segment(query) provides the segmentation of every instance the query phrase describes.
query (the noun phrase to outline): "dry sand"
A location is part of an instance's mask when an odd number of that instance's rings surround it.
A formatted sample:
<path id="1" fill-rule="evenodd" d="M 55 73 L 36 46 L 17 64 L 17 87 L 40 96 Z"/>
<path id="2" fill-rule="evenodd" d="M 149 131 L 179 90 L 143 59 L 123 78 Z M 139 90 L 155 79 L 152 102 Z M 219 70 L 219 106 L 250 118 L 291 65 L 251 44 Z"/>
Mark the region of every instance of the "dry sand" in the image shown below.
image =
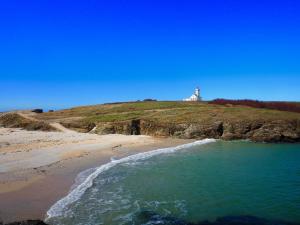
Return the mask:
<path id="1" fill-rule="evenodd" d="M 5 222 L 28 219 L 43 219 L 47 210 L 59 199 L 67 194 L 78 173 L 89 168 L 98 166 L 110 161 L 112 157 L 118 158 L 137 153 L 164 147 L 174 146 L 193 141 L 173 139 L 155 138 L 147 136 L 107 135 L 85 134 L 67 130 L 63 132 L 55 132 L 25 131 L 20 129 L 6 128 L 0 128 L 0 218 Z"/>

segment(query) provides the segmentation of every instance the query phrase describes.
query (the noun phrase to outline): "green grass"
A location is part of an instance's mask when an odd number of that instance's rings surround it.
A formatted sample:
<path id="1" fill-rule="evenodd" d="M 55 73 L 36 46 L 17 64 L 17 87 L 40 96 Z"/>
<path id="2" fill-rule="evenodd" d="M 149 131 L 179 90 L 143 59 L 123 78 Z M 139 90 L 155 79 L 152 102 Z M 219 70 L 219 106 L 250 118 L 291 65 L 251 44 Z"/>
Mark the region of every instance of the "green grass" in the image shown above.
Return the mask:
<path id="1" fill-rule="evenodd" d="M 37 115 L 37 118 L 47 120 L 53 119 L 62 121 L 74 118 L 74 121 L 78 120 L 91 123 L 108 122 L 118 122 L 136 119 L 156 120 L 157 122 L 180 123 L 194 122 L 209 123 L 214 121 L 251 120 L 283 120 L 300 119 L 300 114 L 298 113 L 288 112 L 275 110 L 252 108 L 245 106 L 228 106 L 209 104 L 205 102 L 179 102 L 164 101 L 160 102 L 137 102 L 125 103 L 109 104 L 89 106 L 79 107 L 53 112 L 49 113 L 45 113 Z"/>
<path id="2" fill-rule="evenodd" d="M 145 112 L 141 111 L 133 111 L 135 112 L 117 113 L 109 113 L 101 115 L 91 116 L 86 117 L 86 119 L 85 120 L 89 122 L 96 122 L 94 123 L 101 122 L 110 122 L 123 121 L 137 119 L 143 116 Z"/>

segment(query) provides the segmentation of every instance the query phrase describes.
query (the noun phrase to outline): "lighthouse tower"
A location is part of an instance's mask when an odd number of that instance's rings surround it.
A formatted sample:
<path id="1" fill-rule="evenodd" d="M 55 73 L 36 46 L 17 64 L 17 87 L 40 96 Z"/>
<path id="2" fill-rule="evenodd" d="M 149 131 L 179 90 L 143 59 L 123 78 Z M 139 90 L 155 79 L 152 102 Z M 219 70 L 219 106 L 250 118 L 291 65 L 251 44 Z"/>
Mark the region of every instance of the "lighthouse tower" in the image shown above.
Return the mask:
<path id="1" fill-rule="evenodd" d="M 195 96 L 197 96 L 198 100 L 201 99 L 200 94 L 200 89 L 198 86 L 195 90 L 195 94 L 194 92 Z"/>
<path id="2" fill-rule="evenodd" d="M 200 94 L 200 89 L 201 88 L 197 87 L 194 92 L 194 93 L 190 98 L 184 99 L 182 100 L 185 101 L 201 101 L 202 100 Z"/>

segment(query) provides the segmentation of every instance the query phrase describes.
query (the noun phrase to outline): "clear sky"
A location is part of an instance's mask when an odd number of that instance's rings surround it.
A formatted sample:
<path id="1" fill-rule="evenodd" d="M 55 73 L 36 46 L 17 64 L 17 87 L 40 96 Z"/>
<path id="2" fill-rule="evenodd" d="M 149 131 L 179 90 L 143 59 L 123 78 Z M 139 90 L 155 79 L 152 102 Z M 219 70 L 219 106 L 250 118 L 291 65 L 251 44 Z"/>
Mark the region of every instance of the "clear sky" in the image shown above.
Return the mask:
<path id="1" fill-rule="evenodd" d="M 208 100 L 216 98 L 300 101 L 300 1 L 282 0 L 203 0 L 193 1 L 159 0 L 155 1 L 141 0 L 136 1 L 124 0 L 69 0 L 25 0 L 3 0 L 0 4 L 0 110 L 35 107 L 52 108 L 65 108 L 71 106 L 152 98 L 163 100 L 179 100 L 192 94 L 194 87 L 200 86 L 203 98 Z"/>

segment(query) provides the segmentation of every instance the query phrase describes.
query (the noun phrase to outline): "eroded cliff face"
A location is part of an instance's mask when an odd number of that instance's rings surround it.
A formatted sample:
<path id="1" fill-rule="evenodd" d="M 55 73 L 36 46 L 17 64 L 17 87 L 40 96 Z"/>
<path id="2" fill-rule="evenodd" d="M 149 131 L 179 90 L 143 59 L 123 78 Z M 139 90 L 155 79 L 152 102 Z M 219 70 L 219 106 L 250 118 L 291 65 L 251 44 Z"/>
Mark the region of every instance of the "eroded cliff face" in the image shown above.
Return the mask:
<path id="1" fill-rule="evenodd" d="M 171 123 L 157 122 L 153 120 L 132 120 L 130 121 L 116 122 L 102 123 L 98 123 L 94 132 L 100 134 L 112 134 L 116 133 L 120 134 L 133 135 L 168 136 L 180 138 L 194 139 L 213 138 L 228 140 L 249 139 L 258 142 L 300 142 L 300 120 L 282 120 L 266 121 L 260 120 L 246 121 L 242 120 L 228 121 L 214 121 L 199 123 Z"/>

